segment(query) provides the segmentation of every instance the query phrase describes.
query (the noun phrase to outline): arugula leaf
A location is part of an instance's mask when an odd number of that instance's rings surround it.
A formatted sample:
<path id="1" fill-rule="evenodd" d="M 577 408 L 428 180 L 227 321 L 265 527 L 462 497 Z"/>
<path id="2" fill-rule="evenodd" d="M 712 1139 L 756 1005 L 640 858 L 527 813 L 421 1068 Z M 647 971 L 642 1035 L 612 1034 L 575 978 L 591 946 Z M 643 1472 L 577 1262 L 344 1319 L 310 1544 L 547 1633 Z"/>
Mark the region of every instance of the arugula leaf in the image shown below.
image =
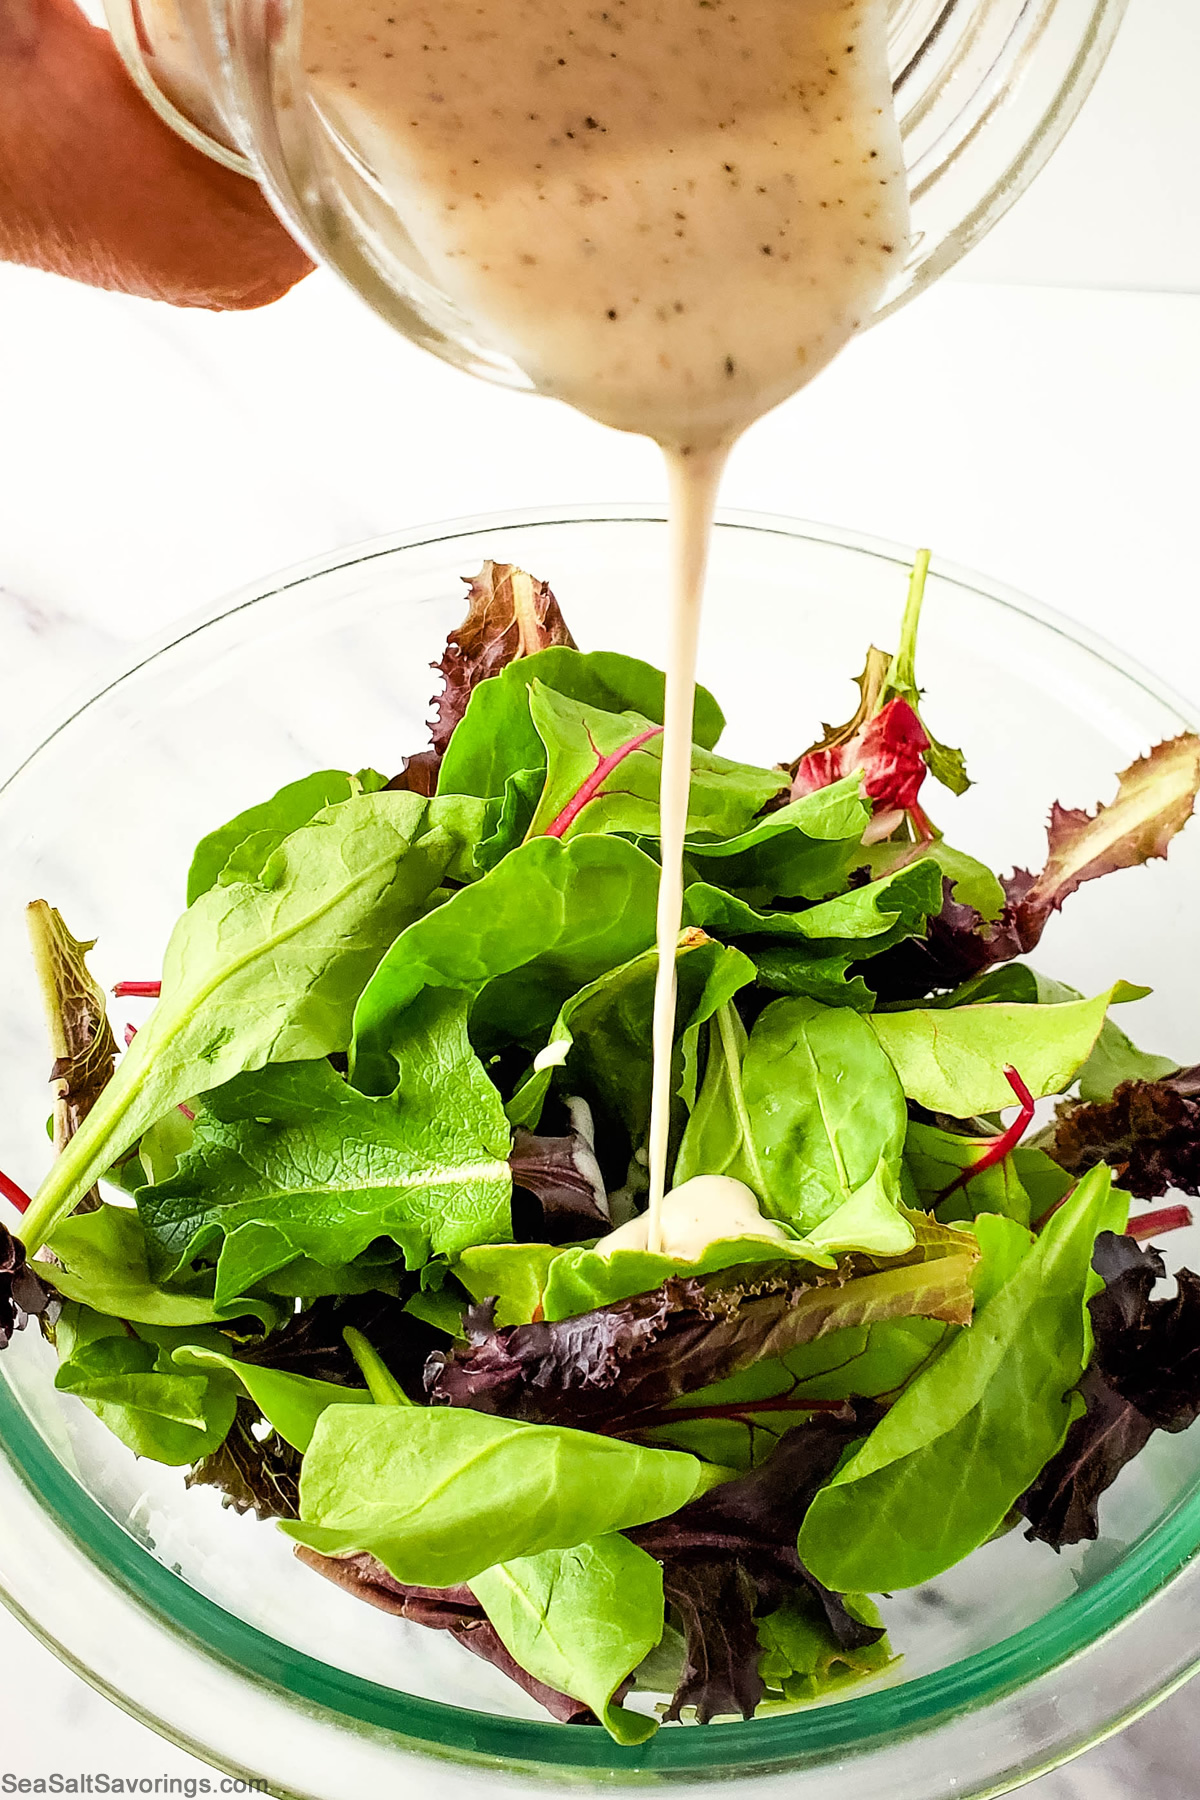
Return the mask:
<path id="1" fill-rule="evenodd" d="M 1016 1504 L 1031 1524 L 1027 1535 L 1056 1547 L 1098 1538 L 1097 1501 L 1129 1461 L 1141 1452 L 1156 1429 L 1179 1434 L 1200 1418 L 1200 1278 L 1185 1268 L 1177 1273 L 1177 1293 L 1170 1299 L 1151 1300 L 1151 1293 L 1167 1271 L 1160 1255 L 1110 1231 L 1098 1237 L 1092 1264 L 1105 1286 L 1089 1303 L 1095 1350 L 1079 1387 L 1087 1411 L 1073 1422 L 1062 1447 Z"/>
<path id="2" fill-rule="evenodd" d="M 471 1035 L 483 1054 L 514 1040 L 533 1047 L 545 1037 L 566 997 L 654 943 L 658 865 L 622 838 L 585 836 L 564 843 L 548 838 L 536 839 L 509 854 L 497 868 L 400 933 L 364 990 L 355 1011 L 351 1078 L 365 1093 L 387 1093 L 396 1080 L 393 1049 L 405 1010 L 426 987 L 453 987 L 472 996 Z"/>
<path id="3" fill-rule="evenodd" d="M 606 1145 L 614 1136 L 631 1152 L 645 1143 L 650 1113 L 651 1033 L 657 952 L 652 948 L 608 971 L 570 997 L 562 1006 L 546 1046 L 535 1058 L 533 1068 L 506 1108 L 513 1124 L 536 1125 L 556 1069 L 563 1068 L 572 1092 L 584 1095 L 597 1111 Z M 737 949 L 724 946 L 692 927 L 681 934 L 676 957 L 678 987 L 676 1037 L 700 1026 L 754 978 L 753 963 Z"/>
<path id="4" fill-rule="evenodd" d="M 274 850 L 257 881 L 215 888 L 197 900 L 176 925 L 165 955 L 162 998 L 128 1049 L 85 1123 L 58 1157 L 25 1218 L 26 1244 L 34 1252 L 110 1164 L 171 1108 L 263 1064 L 317 1058 L 348 1047 L 354 1002 L 385 949 L 419 909 L 461 847 L 462 802 L 455 802 L 444 826 L 438 804 L 407 794 L 379 794 L 350 799 L 321 813 Z"/>
<path id="5" fill-rule="evenodd" d="M 327 1266 L 351 1263 L 381 1237 L 394 1241 L 410 1269 L 421 1266 L 432 1254 L 454 1255 L 472 1244 L 510 1235 L 509 1133 L 500 1098 L 468 1044 L 464 995 L 433 989 L 420 996 L 405 1014 L 405 1036 L 397 1045 L 401 1079 L 393 1095 L 379 1101 L 349 1088 L 326 1061 L 287 1064 L 246 1076 L 213 1094 L 197 1112 L 195 1140 L 171 1180 L 138 1192 L 138 1208 L 161 1266 L 175 1274 L 218 1246 L 216 1296 L 224 1307 L 300 1256 Z"/>
<path id="6" fill-rule="evenodd" d="M 574 700 L 535 680 L 528 691 L 532 722 L 545 747 L 546 782 L 528 834 L 566 837 L 579 831 L 659 835 L 659 796 L 662 768 L 662 726 L 635 711 L 607 712 Z M 732 761 L 693 746 L 687 820 L 688 834 L 707 833 L 726 839 L 745 829 L 762 807 L 786 785 L 782 773 Z"/>
<path id="7" fill-rule="evenodd" d="M 620 1534 L 610 1534 L 593 1541 L 503 1563 L 472 1577 L 471 1588 L 513 1658 L 541 1682 L 587 1703 L 617 1743 L 628 1745 L 642 1743 L 656 1732 L 657 1721 L 615 1703 L 614 1696 L 662 1637 L 664 1626 L 663 1574 L 655 1560 Z"/>
<path id="8" fill-rule="evenodd" d="M 68 1299 L 84 1305 L 97 1312 L 132 1324 L 183 1328 L 211 1324 L 246 1315 L 256 1317 L 265 1329 L 280 1322 L 284 1308 L 261 1295 L 241 1298 L 231 1305 L 219 1306 L 211 1292 L 197 1291 L 194 1283 L 175 1292 L 156 1281 L 150 1273 L 145 1229 L 139 1214 L 131 1208 L 104 1205 L 96 1211 L 60 1221 L 48 1246 L 58 1263 L 37 1262 L 32 1266 L 37 1274 Z"/>
<path id="9" fill-rule="evenodd" d="M 354 775 L 338 770 L 322 770 L 286 785 L 269 799 L 248 809 L 202 839 L 196 848 L 188 875 L 186 903 L 187 907 L 217 884 L 237 853 L 236 880 L 256 880 L 271 853 L 296 830 L 309 823 L 326 808 L 360 794 L 370 794 L 386 788 L 386 777 L 366 768 Z"/>
<path id="10" fill-rule="evenodd" d="M 678 1509 L 726 1474 L 683 1453 L 645 1448 L 588 1433 L 503 1419 L 463 1408 L 330 1407 L 322 1414 L 305 1460 L 301 1486 L 302 1524 L 285 1527 L 291 1537 L 326 1553 L 369 1551 L 399 1580 L 441 1587 L 469 1580 L 498 1563 L 571 1547 Z"/>
<path id="11" fill-rule="evenodd" d="M 322 1413 L 331 1405 L 373 1405 L 372 1395 L 365 1389 L 360 1390 L 242 1361 L 202 1343 L 175 1346 L 170 1358 L 179 1369 L 203 1372 L 224 1372 L 240 1384 L 256 1407 L 284 1441 L 300 1452 L 307 1452 Z"/>
<path id="12" fill-rule="evenodd" d="M 61 1154 L 111 1080 L 118 1049 L 107 1016 L 105 995 L 87 968 L 86 956 L 95 944 L 75 939 L 58 911 L 41 900 L 30 903 L 26 911 L 35 966 L 42 991 L 53 1059 L 51 1080 L 54 1097 L 53 1136 L 56 1153 Z M 79 1205 L 91 1209 L 101 1204 L 98 1189 L 92 1188 Z"/>
<path id="13" fill-rule="evenodd" d="M 885 1255 L 902 1253 L 912 1246 L 912 1232 L 899 1210 L 899 1173 L 907 1116 L 900 1084 L 865 1020 L 849 1009 L 827 1008 L 806 998 L 776 1000 L 760 1016 L 746 1045 L 730 1008 L 719 1014 L 704 1084 L 681 1145 L 675 1173 L 676 1183 L 695 1173 L 728 1173 L 747 1182 L 769 1215 L 786 1221 L 812 1246 L 829 1254 L 852 1248 Z"/>
<path id="14" fill-rule="evenodd" d="M 1084 1178 L 996 1291 L 987 1293 L 988 1259 L 1011 1257 L 1011 1222 L 992 1220 L 1004 1235 L 981 1234 L 985 1257 L 982 1303 L 971 1330 L 957 1334 L 934 1362 L 911 1382 L 881 1423 L 815 1498 L 800 1531 L 799 1554 L 820 1581 L 843 1590 L 886 1592 L 931 1580 L 993 1535 L 1021 1495 L 1062 1445 L 1073 1415 L 1069 1391 L 1078 1380 L 1090 1349 L 1087 1313 L 1093 1248 L 1098 1232 L 1123 1223 L 1123 1208 L 1103 1172 Z"/>
<path id="15" fill-rule="evenodd" d="M 1115 1168 L 1115 1179 L 1126 1192 L 1146 1200 L 1176 1189 L 1190 1195 L 1200 1195 L 1200 1070 L 1199 1066 L 1153 1081 L 1136 1080 L 1121 1082 L 1110 1100 L 1066 1105 L 1059 1109 L 1049 1150 L 1056 1164 L 1074 1176 L 1105 1162 Z"/>
<path id="16" fill-rule="evenodd" d="M 1001 1002 L 872 1014 L 864 1026 L 872 1031 L 895 1069 L 906 1095 L 928 1110 L 960 1118 L 999 1110 L 1012 1103 L 1012 1090 L 1004 1074 L 1005 1066 L 1014 1065 L 1035 1098 L 1063 1091 L 1089 1055 L 1110 1005 L 1145 993 L 1120 982 L 1092 999 L 1033 1007 Z"/>
<path id="17" fill-rule="evenodd" d="M 862 835 L 871 822 L 870 806 L 862 799 L 859 776 L 855 775 L 771 812 L 737 836 L 722 842 L 688 844 L 687 861 L 692 876 L 726 889 L 735 890 L 753 905 L 780 899 L 799 898 L 820 901 L 843 890 L 850 872 L 862 861 Z"/>
<path id="18" fill-rule="evenodd" d="M 173 1466 L 188 1465 L 216 1451 L 233 1425 L 236 1408 L 236 1384 L 222 1371 L 185 1374 L 173 1363 L 171 1351 L 182 1335 L 146 1325 L 135 1335 L 130 1327 L 72 1303 L 64 1308 L 55 1333 L 61 1361 L 55 1380 L 56 1390 L 76 1395 L 135 1454 Z"/>
<path id="19" fill-rule="evenodd" d="M 663 723 L 665 678 L 662 672 L 639 660 L 609 652 L 581 653 L 571 648 L 547 648 L 509 664 L 493 679 L 480 682 L 472 692 L 467 708 L 445 751 L 438 781 L 438 793 L 472 795 L 485 799 L 503 796 L 509 778 L 523 771 L 545 769 L 545 750 L 530 714 L 529 691 L 535 680 L 565 698 L 612 713 L 630 711 L 657 725 Z M 711 750 L 724 726 L 724 717 L 710 693 L 697 686 L 693 726 L 694 742 Z"/>

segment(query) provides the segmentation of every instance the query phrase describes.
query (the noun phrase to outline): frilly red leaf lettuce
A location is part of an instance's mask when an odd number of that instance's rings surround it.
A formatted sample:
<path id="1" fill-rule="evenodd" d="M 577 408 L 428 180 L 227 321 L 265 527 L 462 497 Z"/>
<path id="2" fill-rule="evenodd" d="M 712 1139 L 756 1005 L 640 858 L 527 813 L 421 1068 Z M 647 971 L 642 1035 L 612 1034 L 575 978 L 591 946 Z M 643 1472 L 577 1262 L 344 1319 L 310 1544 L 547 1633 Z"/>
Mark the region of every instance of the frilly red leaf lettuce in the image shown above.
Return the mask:
<path id="1" fill-rule="evenodd" d="M 46 1315 L 55 1299 L 51 1291 L 30 1268 L 23 1243 L 0 1223 L 0 1350 L 6 1348 L 16 1332 L 24 1329 L 30 1317 Z"/>
<path id="2" fill-rule="evenodd" d="M 300 1453 L 273 1431 L 263 1438 L 254 1429 L 261 1424 L 257 1407 L 241 1397 L 230 1432 L 218 1449 L 195 1465 L 186 1478 L 186 1487 L 212 1486 L 222 1495 L 222 1503 L 242 1515 L 252 1511 L 261 1519 L 297 1520 L 300 1515 L 299 1483 L 302 1459 Z"/>
<path id="3" fill-rule="evenodd" d="M 628 1534 L 664 1565 L 664 1593 L 679 1615 L 687 1646 L 684 1671 L 666 1718 L 677 1719 L 684 1706 L 695 1706 L 701 1724 L 720 1714 L 739 1713 L 750 1719 L 763 1695 L 756 1614 L 776 1609 L 800 1583 L 817 1597 L 838 1645 L 855 1649 L 878 1641 L 883 1632 L 861 1622 L 846 1609 L 841 1598 L 818 1583 L 802 1565 L 795 1546 L 800 1526 L 814 1493 L 831 1476 L 848 1446 L 868 1433 L 882 1413 L 873 1403 L 863 1400 L 837 1417 L 826 1415 L 786 1434 L 768 1459 L 748 1473 L 711 1490 L 670 1517 Z"/>
<path id="4" fill-rule="evenodd" d="M 1115 1183 L 1139 1199 L 1153 1199 L 1173 1189 L 1200 1197 L 1200 1065 L 1155 1081 L 1126 1081 L 1117 1086 L 1110 1100 L 1066 1105 L 1059 1109 L 1049 1153 L 1069 1174 L 1080 1175 L 1103 1161 L 1113 1168 Z"/>
<path id="5" fill-rule="evenodd" d="M 442 692 L 434 698 L 430 728 L 432 747 L 406 759 L 404 770 L 388 785 L 431 796 L 436 790 L 438 770 L 452 733 L 464 714 L 473 688 L 513 661 L 552 646 L 577 647 L 548 584 L 511 565 L 486 561 L 476 578 L 468 580 L 468 615 L 449 635 L 442 658 L 431 666 L 444 677 Z"/>
<path id="6" fill-rule="evenodd" d="M 909 940 L 871 965 L 871 983 L 887 999 L 919 998 L 934 991 L 954 987 L 994 965 L 1029 953 L 1036 947 L 1050 918 L 1085 882 L 1165 856 L 1171 842 L 1191 817 L 1200 787 L 1200 737 L 1187 733 L 1161 743 L 1121 773 L 1115 798 L 1091 813 L 1054 804 L 1048 823 L 1048 856 L 1040 873 L 1018 870 L 1003 880 L 1006 902 L 998 918 L 987 921 L 973 908 L 954 901 L 950 881 L 945 883 L 942 911 L 930 921 L 924 941 Z"/>
<path id="7" fill-rule="evenodd" d="M 1017 1504 L 1031 1527 L 1026 1535 L 1059 1547 L 1098 1537 L 1097 1501 L 1121 1471 L 1144 1447 L 1156 1429 L 1178 1434 L 1200 1418 L 1200 1278 L 1187 1269 L 1179 1271 L 1175 1297 L 1155 1301 L 1150 1297 L 1166 1266 L 1154 1249 L 1142 1249 L 1130 1239 L 1107 1231 L 1098 1237 L 1092 1264 L 1106 1285 L 1089 1303 L 1094 1331 L 1094 1355 L 1079 1386 L 1087 1411 L 1072 1424 L 1062 1449 Z"/>

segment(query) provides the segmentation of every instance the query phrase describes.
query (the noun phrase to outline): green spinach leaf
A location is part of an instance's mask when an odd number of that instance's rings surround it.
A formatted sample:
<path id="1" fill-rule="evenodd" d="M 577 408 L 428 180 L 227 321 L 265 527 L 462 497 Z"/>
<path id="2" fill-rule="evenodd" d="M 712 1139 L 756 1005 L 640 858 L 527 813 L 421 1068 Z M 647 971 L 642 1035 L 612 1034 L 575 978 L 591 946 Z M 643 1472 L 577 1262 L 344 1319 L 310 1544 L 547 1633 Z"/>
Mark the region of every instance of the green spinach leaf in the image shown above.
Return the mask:
<path id="1" fill-rule="evenodd" d="M 838 1590 L 891 1591 L 930 1581 L 995 1533 L 1012 1506 L 1062 1444 L 1072 1416 L 1071 1393 L 1090 1351 L 1084 1307 L 1090 1290 L 1092 1250 L 1098 1231 L 1122 1227 L 1125 1207 L 1111 1188 L 1106 1170 L 1086 1176 L 994 1293 L 981 1288 L 981 1306 L 971 1330 L 957 1334 L 936 1361 L 913 1380 L 887 1415 L 814 1500 L 800 1531 L 799 1555 L 818 1580 Z M 983 1241 L 984 1269 L 1017 1229 L 1008 1221 L 993 1218 Z"/>
<path id="2" fill-rule="evenodd" d="M 366 1388 L 360 1390 L 253 1363 L 244 1363 L 216 1349 L 196 1344 L 178 1345 L 170 1354 L 177 1369 L 228 1375 L 241 1386 L 276 1432 L 295 1449 L 305 1453 L 310 1445 L 319 1419 L 330 1405 L 370 1406 L 374 1401 Z"/>
<path id="3" fill-rule="evenodd" d="M 351 1078 L 365 1093 L 388 1093 L 396 1080 L 394 1049 L 405 1010 L 426 987 L 455 988 L 473 997 L 471 1037 L 484 1055 L 513 1040 L 534 1049 L 544 1042 L 565 999 L 654 943 L 658 865 L 621 837 L 584 836 L 566 843 L 547 838 L 534 839 L 510 854 L 486 876 L 401 933 L 366 986 L 355 1012 Z"/>
<path id="4" fill-rule="evenodd" d="M 1034 1006 L 1001 1002 L 873 1014 L 868 1024 L 895 1068 L 906 1095 L 929 1110 L 960 1118 L 1001 1110 L 1012 1102 L 1012 1092 L 1003 1070 L 1014 1065 L 1036 1098 L 1064 1090 L 1093 1049 L 1109 1005 L 1141 995 L 1144 991 L 1119 983 L 1092 999 Z"/>
<path id="5" fill-rule="evenodd" d="M 56 1333 L 60 1359 L 55 1388 L 78 1397 L 120 1441 L 136 1454 L 172 1466 L 190 1465 L 215 1451 L 228 1435 L 236 1412 L 236 1384 L 222 1371 L 184 1373 L 172 1361 L 172 1349 L 185 1334 L 146 1326 L 137 1335 L 119 1320 L 108 1319 L 72 1302 L 64 1308 Z"/>
<path id="6" fill-rule="evenodd" d="M 478 682 L 446 749 L 439 774 L 438 793 L 497 798 L 504 794 L 508 779 L 522 771 L 545 770 L 545 750 L 530 716 L 529 689 L 535 680 L 567 698 L 610 712 L 633 711 L 660 725 L 663 720 L 664 674 L 638 659 L 609 652 L 584 653 L 562 646 L 553 646 L 509 663 L 497 676 Z M 709 750 L 716 742 L 724 725 L 723 715 L 709 692 L 697 687 L 693 729 L 694 741 Z"/>
<path id="7" fill-rule="evenodd" d="M 235 879 L 256 879 L 272 851 L 285 839 L 327 807 L 361 794 L 379 792 L 387 786 L 387 777 L 366 768 L 353 775 L 337 770 L 323 770 L 288 784 L 269 799 L 250 808 L 201 840 L 194 854 L 187 882 L 187 906 L 216 885 L 236 851 L 239 855 Z"/>
<path id="8" fill-rule="evenodd" d="M 799 898 L 820 901 L 843 890 L 850 872 L 865 863 L 861 839 L 871 819 L 871 806 L 861 796 L 858 773 L 777 809 L 739 835 L 722 842 L 688 845 L 690 877 L 736 892 L 755 906 L 778 899 Z"/>
<path id="9" fill-rule="evenodd" d="M 865 1646 L 845 1647 L 839 1643 L 815 1598 L 799 1588 L 783 1606 L 758 1620 L 758 1633 L 763 1652 L 759 1668 L 767 1692 L 759 1710 L 764 1716 L 793 1705 L 810 1703 L 882 1672 L 896 1660 L 886 1635 Z M 842 1602 L 853 1618 L 877 1630 L 884 1623 L 869 1597 L 861 1594 L 841 1595 Z"/>
<path id="10" fill-rule="evenodd" d="M 613 1703 L 615 1692 L 662 1639 L 665 1620 L 662 1567 L 654 1558 L 615 1532 L 580 1545 L 500 1564 L 472 1578 L 472 1590 L 504 1644 L 520 1666 L 551 1687 L 589 1705 L 618 1744 L 641 1744 L 657 1730 L 657 1720 Z"/>
<path id="11" fill-rule="evenodd" d="M 270 856 L 258 880 L 211 888 L 184 914 L 173 932 L 165 957 L 162 996 L 83 1125 L 55 1162 L 25 1218 L 25 1242 L 33 1253 L 115 1159 L 171 1108 L 264 1063 L 306 1060 L 348 1048 L 354 1004 L 384 951 L 418 910 L 463 846 L 464 801 L 452 801 L 445 825 L 438 805 L 408 792 L 358 796 L 326 810 L 283 842 Z"/>
<path id="12" fill-rule="evenodd" d="M 293 1537 L 327 1554 L 365 1551 L 378 1557 L 397 1580 L 417 1585 L 448 1586 L 468 1580 L 499 1563 L 571 1546 L 672 1513 L 727 1475 L 682 1453 L 648 1448 L 568 1428 L 521 1423 L 458 1407 L 332 1407 L 319 1420 L 304 1466 L 301 1487 L 301 1523 L 284 1527 Z"/>

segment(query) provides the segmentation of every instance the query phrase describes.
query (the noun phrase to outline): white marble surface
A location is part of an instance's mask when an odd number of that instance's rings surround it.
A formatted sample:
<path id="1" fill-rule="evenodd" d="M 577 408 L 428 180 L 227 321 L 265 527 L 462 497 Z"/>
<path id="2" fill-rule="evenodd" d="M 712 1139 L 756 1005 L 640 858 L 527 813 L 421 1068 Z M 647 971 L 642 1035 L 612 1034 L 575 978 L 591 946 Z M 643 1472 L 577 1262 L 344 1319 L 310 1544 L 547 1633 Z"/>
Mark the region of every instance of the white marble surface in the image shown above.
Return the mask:
<path id="1" fill-rule="evenodd" d="M 1200 413 L 1200 294 L 1200 204 L 1193 185 L 1200 131 L 1183 54 L 1196 35 L 1192 0 L 1134 0 L 1133 26 L 1079 139 L 966 271 L 864 341 L 800 397 L 761 425 L 738 452 L 724 493 L 728 504 L 827 519 L 911 543 L 923 542 L 1059 606 L 1200 701 L 1200 633 L 1195 550 L 1195 422 Z M 657 495 L 662 485 L 652 452 L 550 406 L 478 386 L 398 342 L 329 278 L 316 277 L 273 311 L 239 319 L 180 314 L 0 267 L 0 766 L 145 635 L 272 569 L 391 528 L 512 507 Z M 88 1689 L 5 1617 L 0 1617 L 4 1696 L 0 1774 L 103 1767 L 143 1778 L 204 1772 Z M 1193 1800 L 1200 1743 L 1188 1689 L 1151 1719 L 1028 1791 L 1039 1800 Z M 1187 182 L 1178 180 L 1175 157 L 1190 157 Z M 1101 157 L 1106 188 L 1088 183 Z M 1164 80 L 1161 118 L 1150 114 Z"/>

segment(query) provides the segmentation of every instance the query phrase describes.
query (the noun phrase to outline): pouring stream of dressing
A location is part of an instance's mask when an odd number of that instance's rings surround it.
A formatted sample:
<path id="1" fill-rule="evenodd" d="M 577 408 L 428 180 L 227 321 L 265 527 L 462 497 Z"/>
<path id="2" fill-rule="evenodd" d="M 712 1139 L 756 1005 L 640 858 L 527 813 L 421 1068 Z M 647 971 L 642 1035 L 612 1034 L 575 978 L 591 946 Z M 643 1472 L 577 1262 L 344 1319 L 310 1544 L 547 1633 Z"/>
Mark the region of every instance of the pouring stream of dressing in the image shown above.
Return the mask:
<path id="1" fill-rule="evenodd" d="M 727 452 L 747 426 L 811 379 L 867 320 L 908 243 L 907 189 L 886 54 L 887 0 L 504 0 L 305 0 L 296 47 L 314 126 L 366 171 L 416 285 L 429 284 L 457 310 L 461 324 L 510 356 L 538 388 L 611 425 L 656 439 L 668 459 L 673 569 L 661 802 L 662 872 L 658 911 L 648 1246 L 657 1248 L 668 1151 L 671 1064 L 696 648 L 713 507 Z"/>

